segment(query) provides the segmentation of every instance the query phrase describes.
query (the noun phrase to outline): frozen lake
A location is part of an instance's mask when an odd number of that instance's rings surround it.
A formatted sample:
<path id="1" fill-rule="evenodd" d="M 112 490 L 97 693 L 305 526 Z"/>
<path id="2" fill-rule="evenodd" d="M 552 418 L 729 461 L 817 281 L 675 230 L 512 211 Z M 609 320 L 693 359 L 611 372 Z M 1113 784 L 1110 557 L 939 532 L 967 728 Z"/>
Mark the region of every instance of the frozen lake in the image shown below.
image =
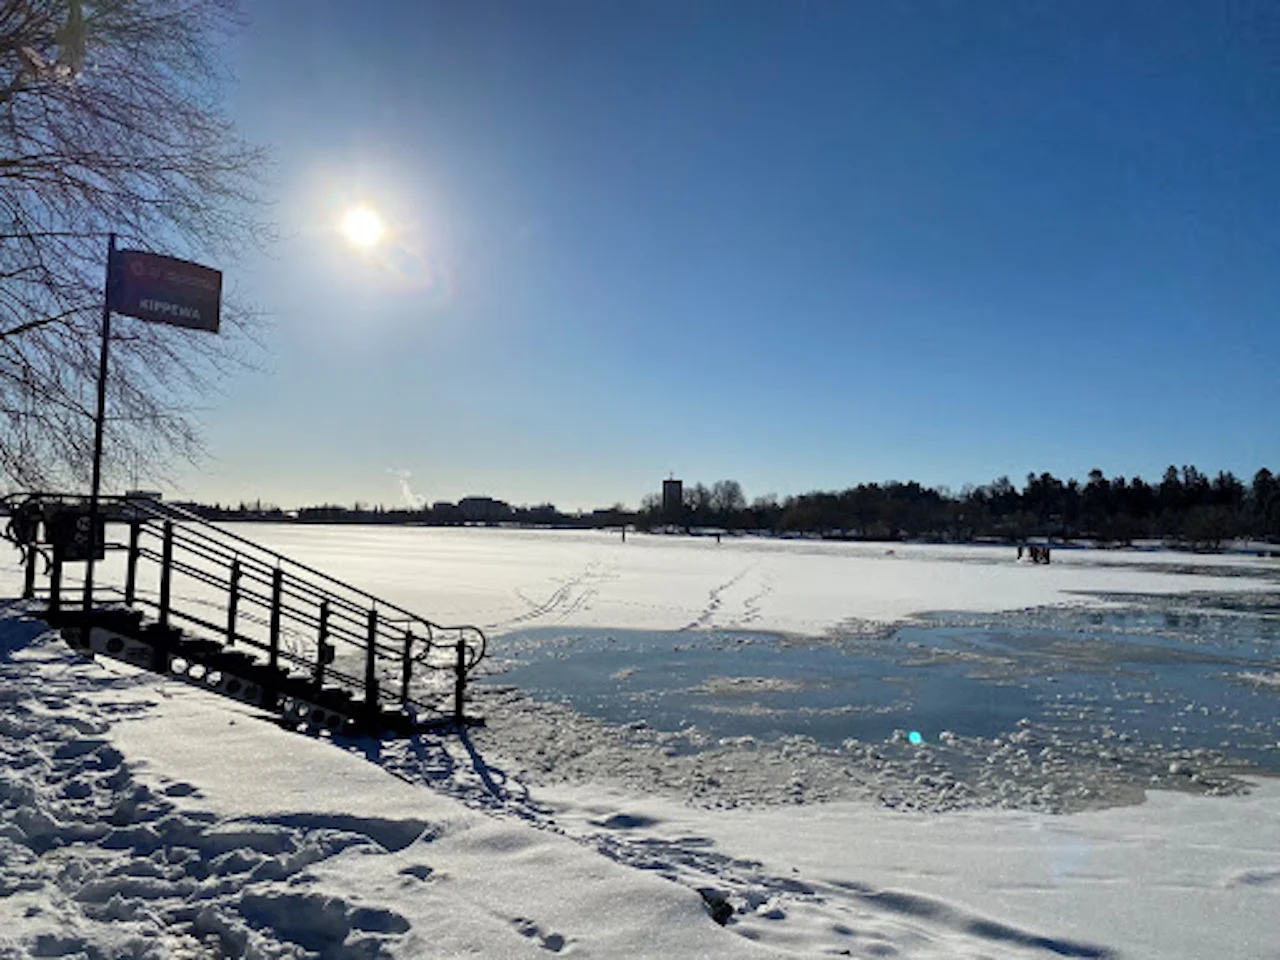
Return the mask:
<path id="1" fill-rule="evenodd" d="M 1077 742 L 1111 738 L 1156 750 L 1209 750 L 1280 773 L 1280 598 L 1273 594 L 1221 595 L 1131 597 L 1106 608 L 1044 608 L 995 614 L 935 614 L 871 637 L 801 639 L 758 633 L 526 629 L 498 637 L 499 681 L 616 724 L 644 723 L 673 732 L 695 727 L 716 740 L 746 736 L 766 740 L 802 734 L 832 748 L 851 738 L 867 742 L 890 740 L 903 732 L 927 742 L 949 733 L 972 738 L 992 738 L 1017 729 L 1021 719 Z"/>
<path id="2" fill-rule="evenodd" d="M 629 535 L 624 544 L 615 532 L 496 529 L 229 524 L 236 532 L 442 623 L 474 623 L 495 637 L 528 627 L 553 626 L 643 630 L 751 630 L 798 636 L 844 635 L 936 611 L 995 612 L 1069 603 L 1104 604 L 1100 595 L 1275 592 L 1280 589 L 1280 559 L 1238 555 L 1206 556 L 1160 551 L 1055 550 L 1049 567 L 1016 563 L 1013 547 L 915 545 L 746 538 L 705 538 Z"/>
<path id="3" fill-rule="evenodd" d="M 698 538 L 500 529 L 355 529 L 282 526 L 251 528 L 248 534 L 432 617 L 480 623 L 492 641 L 477 708 L 491 720 L 483 741 L 545 778 L 637 778 L 634 758 L 654 754 L 675 790 L 700 790 L 732 803 L 741 795 L 775 798 L 778 778 L 758 784 L 744 773 L 802 749 L 810 754 L 791 775 L 820 796 L 845 796 L 870 766 L 886 765 L 904 804 L 1028 804 L 1056 809 L 1122 800 L 1148 784 L 1229 793 L 1234 770 L 1280 770 L 1280 566 L 1275 558 L 1152 551 L 1056 550 L 1050 566 L 1019 563 L 1010 547 L 872 544 L 742 538 Z"/>
<path id="4" fill-rule="evenodd" d="M 1034 701 L 1018 688 L 974 678 L 965 663 L 935 661 L 926 666 L 910 663 L 918 650 L 931 639 L 926 631 L 908 627 L 870 643 L 847 644 L 795 641 L 766 634 L 534 629 L 503 636 L 497 645 L 512 658 L 494 679 L 618 724 L 644 723 L 673 733 L 693 726 L 715 738 L 750 736 L 761 740 L 801 734 L 833 747 L 848 739 L 885 740 L 897 729 L 937 732 L 944 729 L 980 736 L 994 736 L 1034 710 Z"/>
<path id="5" fill-rule="evenodd" d="M 600 773 L 624 767 L 626 752 L 653 748 L 668 757 L 805 742 L 836 765 L 863 764 L 862 750 L 883 748 L 914 763 L 914 748 L 934 749 L 939 772 L 966 782 L 1003 769 L 990 758 L 1008 748 L 1010 783 L 1042 774 L 1049 788 L 1062 781 L 1128 784 L 1169 781 L 1169 770 L 1210 768 L 1224 776 L 1240 765 L 1280 771 L 1280 560 L 1247 555 L 1204 556 L 1163 551 L 1056 550 L 1051 566 L 1019 563 L 1010 547 L 872 544 L 745 538 L 695 538 L 575 531 L 246 524 L 235 531 L 438 621 L 478 624 L 490 636 L 490 655 L 475 691 L 493 746 L 554 776 L 570 765 L 558 749 L 582 752 L 612 738 L 617 753 L 595 755 Z M 1028 736 L 1045 757 L 1029 758 Z M 7 570 L 16 595 L 17 568 Z"/>

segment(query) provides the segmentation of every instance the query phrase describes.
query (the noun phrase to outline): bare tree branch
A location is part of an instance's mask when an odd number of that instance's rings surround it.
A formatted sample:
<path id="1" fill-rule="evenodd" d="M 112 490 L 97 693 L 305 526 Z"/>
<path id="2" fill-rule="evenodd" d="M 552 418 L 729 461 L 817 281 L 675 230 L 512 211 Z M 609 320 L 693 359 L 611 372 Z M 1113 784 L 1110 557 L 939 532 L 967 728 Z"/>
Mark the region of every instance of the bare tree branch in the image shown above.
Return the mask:
<path id="1" fill-rule="evenodd" d="M 117 232 L 131 245 L 222 266 L 266 237 L 256 193 L 265 156 L 239 138 L 219 108 L 223 81 L 220 55 L 231 32 L 240 25 L 236 0 L 0 0 L 0 475 L 19 485 L 81 483 L 88 474 L 107 233 Z M 176 457 L 194 457 L 199 450 L 191 403 L 229 368 L 244 362 L 261 318 L 231 302 L 223 307 L 224 335 L 216 337 L 126 320 L 113 342 L 108 399 L 108 479 L 126 467 L 133 473 L 154 478 Z"/>

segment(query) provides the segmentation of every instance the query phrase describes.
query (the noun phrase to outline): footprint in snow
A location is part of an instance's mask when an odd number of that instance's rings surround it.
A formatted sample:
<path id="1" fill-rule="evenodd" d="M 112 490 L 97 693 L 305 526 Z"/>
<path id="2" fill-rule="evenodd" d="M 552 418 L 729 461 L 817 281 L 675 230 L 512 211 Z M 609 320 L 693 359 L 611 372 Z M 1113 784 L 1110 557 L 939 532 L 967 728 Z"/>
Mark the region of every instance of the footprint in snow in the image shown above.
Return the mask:
<path id="1" fill-rule="evenodd" d="M 654 825 L 659 822 L 655 819 L 647 816 L 622 813 L 616 813 L 603 820 L 591 821 L 594 825 L 613 830 L 623 830 L 638 829 Z"/>
<path id="2" fill-rule="evenodd" d="M 554 953 L 560 953 L 568 943 L 563 935 L 556 933 L 545 934 L 536 922 L 526 918 L 516 918 L 511 921 L 516 930 L 522 935 L 531 939 L 535 939 L 542 948 Z"/>
<path id="3" fill-rule="evenodd" d="M 1246 886 L 1257 887 L 1280 886 L 1280 869 L 1259 869 L 1242 872 L 1238 874 L 1229 881 L 1228 886 Z"/>

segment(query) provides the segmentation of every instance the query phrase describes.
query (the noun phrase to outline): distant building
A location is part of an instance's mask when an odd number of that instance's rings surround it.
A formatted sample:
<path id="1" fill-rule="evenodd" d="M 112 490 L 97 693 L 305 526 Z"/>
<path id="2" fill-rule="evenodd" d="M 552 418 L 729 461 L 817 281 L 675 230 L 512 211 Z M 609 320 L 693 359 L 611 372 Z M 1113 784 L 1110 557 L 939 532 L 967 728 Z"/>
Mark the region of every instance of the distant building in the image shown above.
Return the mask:
<path id="1" fill-rule="evenodd" d="M 508 503 L 488 497 L 480 496 L 472 496 L 459 499 L 457 506 L 458 511 L 464 521 L 473 522 L 495 522 L 508 519 L 511 514 L 511 509 Z"/>
<path id="2" fill-rule="evenodd" d="M 440 524 L 450 524 L 455 523 L 462 519 L 456 504 L 450 501 L 440 500 L 432 503 L 427 514 L 429 522 Z"/>
<path id="3" fill-rule="evenodd" d="M 680 479 L 667 479 L 663 481 L 662 494 L 662 512 L 665 519 L 672 521 L 681 517 L 683 510 L 683 485 Z"/>

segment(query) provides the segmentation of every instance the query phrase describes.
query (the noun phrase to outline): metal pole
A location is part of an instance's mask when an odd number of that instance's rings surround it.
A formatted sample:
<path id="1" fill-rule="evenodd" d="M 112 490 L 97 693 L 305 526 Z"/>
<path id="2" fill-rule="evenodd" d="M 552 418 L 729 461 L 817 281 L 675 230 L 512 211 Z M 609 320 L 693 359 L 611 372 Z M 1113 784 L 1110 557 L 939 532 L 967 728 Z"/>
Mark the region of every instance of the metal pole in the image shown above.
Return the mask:
<path id="1" fill-rule="evenodd" d="M 283 571 L 279 566 L 273 570 L 272 581 L 272 594 L 269 627 L 269 652 L 268 667 L 274 672 L 278 667 L 278 661 L 281 631 L 281 614 Z"/>
<path id="2" fill-rule="evenodd" d="M 330 612 L 330 602 L 327 598 L 322 600 L 319 609 L 319 620 L 317 642 L 317 655 L 314 673 L 314 685 L 318 693 L 323 687 L 325 666 L 327 662 L 328 647 L 328 628 Z"/>
<path id="3" fill-rule="evenodd" d="M 27 548 L 23 595 L 23 599 L 33 599 L 35 595 L 35 586 L 37 570 L 38 553 L 34 544 L 30 544 Z"/>
<path id="4" fill-rule="evenodd" d="M 109 237 L 102 320 L 102 333 L 95 424 L 94 454 L 92 468 L 89 519 L 90 548 L 87 563 L 84 583 L 83 606 L 86 617 L 86 631 L 89 626 L 87 620 L 92 608 L 95 557 L 97 548 L 97 525 L 101 479 L 101 465 L 105 422 L 106 390 L 110 334 L 112 269 L 116 248 L 116 235 L 112 232 Z"/>
<path id="5" fill-rule="evenodd" d="M 241 576 L 240 560 L 237 556 L 233 561 L 230 569 L 228 590 L 229 590 L 226 633 L 226 646 L 232 646 L 236 638 L 236 622 L 239 593 L 239 583 Z"/>
<path id="6" fill-rule="evenodd" d="M 378 626 L 378 616 L 376 608 L 371 608 L 369 613 L 365 671 L 365 705 L 371 715 L 377 710 L 379 703 L 379 695 L 376 668 L 376 650 Z"/>
<path id="7" fill-rule="evenodd" d="M 465 710 L 466 656 L 466 643 L 460 639 L 456 644 L 455 683 L 454 722 L 461 727 L 465 722 Z"/>
<path id="8" fill-rule="evenodd" d="M 50 594 L 48 608 L 50 614 L 59 614 L 61 607 L 61 589 L 63 569 L 62 550 L 55 544 L 53 548 L 53 556 L 50 574 Z"/>
<path id="9" fill-rule="evenodd" d="M 173 550 L 173 522 L 165 520 L 163 527 L 162 558 L 160 575 L 159 622 L 162 627 L 168 627 L 170 610 Z"/>
<path id="10" fill-rule="evenodd" d="M 128 606 L 132 606 L 136 598 L 137 566 L 139 557 L 141 524 L 135 518 L 130 525 L 130 536 L 129 540 L 124 603 Z"/>
<path id="11" fill-rule="evenodd" d="M 410 629 L 406 632 L 402 664 L 401 691 L 401 699 L 402 705 L 407 705 L 409 698 L 409 692 L 412 679 L 412 660 L 414 636 Z"/>

